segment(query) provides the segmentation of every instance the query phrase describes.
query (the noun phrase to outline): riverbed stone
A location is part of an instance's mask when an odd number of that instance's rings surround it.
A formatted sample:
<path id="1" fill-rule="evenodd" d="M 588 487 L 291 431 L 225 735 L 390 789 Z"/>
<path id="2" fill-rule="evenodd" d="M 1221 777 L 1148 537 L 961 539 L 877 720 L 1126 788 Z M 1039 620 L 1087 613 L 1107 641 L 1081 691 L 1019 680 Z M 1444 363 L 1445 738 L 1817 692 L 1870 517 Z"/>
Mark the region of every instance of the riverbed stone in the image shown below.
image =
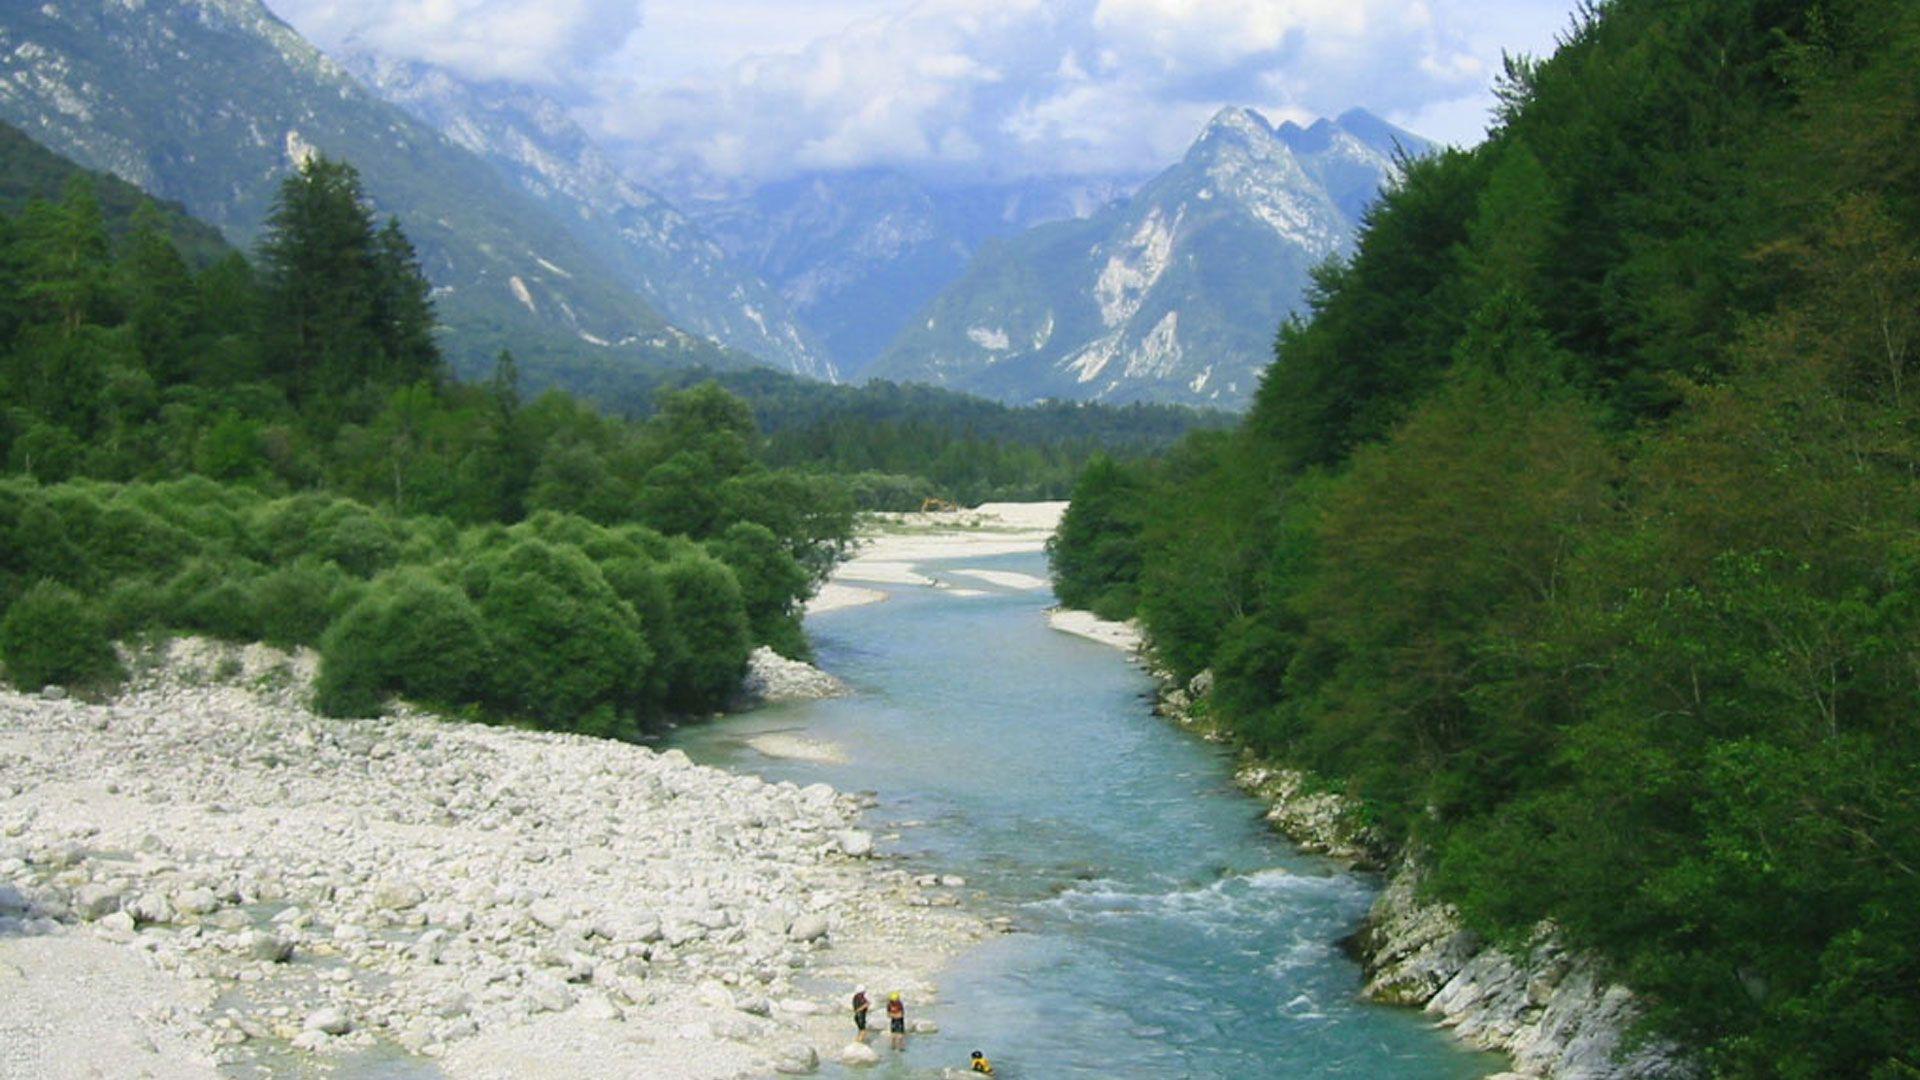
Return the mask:
<path id="1" fill-rule="evenodd" d="M 787 1045 L 775 1053 L 773 1063 L 775 1071 L 783 1075 L 808 1075 L 817 1072 L 819 1064 L 819 1055 L 813 1046 L 802 1043 Z"/>
<path id="2" fill-rule="evenodd" d="M 257 1064 L 255 1043 L 341 1053 L 385 1041 L 448 1063 L 450 1076 L 474 1072 L 475 1037 L 551 1031 L 557 1061 L 581 1050 L 581 1031 L 638 1047 L 670 1043 L 695 988 L 708 980 L 727 988 L 730 1005 L 702 1017 L 691 1059 L 728 1069 L 819 1068 L 820 1051 L 799 1052 L 805 1020 L 768 1002 L 794 1000 L 834 926 L 929 945 L 887 962 L 920 963 L 984 932 L 973 920 L 905 909 L 895 879 L 845 854 L 866 802 L 832 790 L 732 775 L 636 745 L 440 720 L 397 705 L 382 717 L 342 722 L 315 717 L 308 708 L 315 657 L 176 640 L 147 662 L 128 657 L 129 684 L 112 706 L 39 702 L 33 714 L 0 686 L 10 737 L 0 761 L 11 794 L 0 814 L 0 935 L 62 931 L 42 916 L 93 917 L 88 947 L 137 949 L 154 972 L 228 995 L 214 1014 L 166 1006 L 153 1016 L 209 1062 L 244 1070 Z M 109 777 L 122 788 L 109 815 L 77 820 L 86 807 L 44 812 L 38 793 L 73 775 Z M 188 679 L 177 654 L 196 659 Z"/>
<path id="3" fill-rule="evenodd" d="M 327 1006 L 314 1010 L 308 1014 L 302 1024 L 303 1030 L 319 1032 L 331 1036 L 345 1035 L 352 1030 L 353 1024 L 344 1011 L 334 1006 Z"/>

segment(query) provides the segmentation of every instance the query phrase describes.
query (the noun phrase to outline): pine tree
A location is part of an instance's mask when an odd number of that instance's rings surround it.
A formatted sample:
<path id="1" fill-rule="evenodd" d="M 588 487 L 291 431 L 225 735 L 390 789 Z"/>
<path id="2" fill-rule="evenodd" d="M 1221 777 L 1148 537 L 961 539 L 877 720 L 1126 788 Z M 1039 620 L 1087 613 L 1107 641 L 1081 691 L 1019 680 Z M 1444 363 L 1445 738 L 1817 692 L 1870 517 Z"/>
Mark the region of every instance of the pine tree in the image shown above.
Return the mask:
<path id="1" fill-rule="evenodd" d="M 28 205 L 22 219 L 23 296 L 32 322 L 55 327 L 62 338 L 72 338 L 84 324 L 101 316 L 109 295 L 109 243 L 98 198 L 89 179 L 77 176 L 70 182 L 60 204 L 37 202 Z"/>
<path id="2" fill-rule="evenodd" d="M 383 346 L 379 336 L 376 236 L 358 175 L 352 166 L 314 155 L 283 183 L 259 250 L 264 279 L 265 334 L 269 367 L 296 403 L 321 402 L 315 410 L 338 414 L 347 403 L 343 400 L 375 369 Z"/>
<path id="3" fill-rule="evenodd" d="M 388 362 L 377 378 L 384 383 L 412 383 L 423 379 L 436 381 L 441 373 L 441 355 L 433 337 L 434 319 L 430 285 L 422 271 L 414 248 L 401 229 L 398 219 L 390 217 L 375 239 L 376 328 Z"/>
<path id="4" fill-rule="evenodd" d="M 179 382 L 186 377 L 187 343 L 195 300 L 194 282 L 185 262 L 166 233 L 159 213 L 151 202 L 142 202 L 134 213 L 134 229 L 119 268 L 129 302 L 129 319 L 139 353 L 148 373 L 161 385 Z"/>

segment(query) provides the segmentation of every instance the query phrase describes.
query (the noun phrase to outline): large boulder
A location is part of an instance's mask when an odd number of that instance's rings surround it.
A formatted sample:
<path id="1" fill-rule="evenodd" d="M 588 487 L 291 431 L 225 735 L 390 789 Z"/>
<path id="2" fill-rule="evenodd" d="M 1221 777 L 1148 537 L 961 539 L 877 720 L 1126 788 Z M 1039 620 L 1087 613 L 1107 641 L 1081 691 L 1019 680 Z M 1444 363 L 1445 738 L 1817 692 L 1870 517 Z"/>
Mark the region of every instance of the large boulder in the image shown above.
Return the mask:
<path id="1" fill-rule="evenodd" d="M 880 1056 L 872 1046 L 862 1043 L 856 1042 L 848 1044 L 841 1049 L 838 1056 L 841 1063 L 848 1066 L 871 1065 L 879 1064 Z"/>
<path id="2" fill-rule="evenodd" d="M 311 1012 L 306 1018 L 302 1026 L 304 1030 L 321 1033 L 332 1036 L 344 1035 L 352 1031 L 352 1023 L 345 1013 L 337 1007 L 327 1006 Z"/>
<path id="3" fill-rule="evenodd" d="M 812 1046 L 804 1044 L 795 1044 L 777 1051 L 774 1057 L 774 1068 L 776 1072 L 785 1075 L 805 1075 L 814 1073 L 819 1067 L 819 1055 Z"/>

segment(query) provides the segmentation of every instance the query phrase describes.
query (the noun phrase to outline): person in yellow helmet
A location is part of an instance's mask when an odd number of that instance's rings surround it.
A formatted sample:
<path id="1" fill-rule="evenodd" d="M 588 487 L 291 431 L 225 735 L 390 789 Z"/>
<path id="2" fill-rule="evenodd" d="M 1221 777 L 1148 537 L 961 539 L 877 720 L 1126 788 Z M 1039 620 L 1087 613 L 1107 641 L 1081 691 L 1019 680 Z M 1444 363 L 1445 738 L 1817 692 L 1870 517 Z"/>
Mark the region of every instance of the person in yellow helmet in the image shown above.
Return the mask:
<path id="1" fill-rule="evenodd" d="M 972 1072 L 988 1076 L 994 1075 L 994 1070 L 991 1063 L 980 1050 L 975 1050 L 971 1052 L 970 1067 Z"/>
<path id="2" fill-rule="evenodd" d="M 906 1025 L 904 1005 L 898 990 L 889 994 L 886 1010 L 889 1021 L 890 1039 L 893 1048 L 897 1051 L 905 1049 L 906 1037 Z"/>

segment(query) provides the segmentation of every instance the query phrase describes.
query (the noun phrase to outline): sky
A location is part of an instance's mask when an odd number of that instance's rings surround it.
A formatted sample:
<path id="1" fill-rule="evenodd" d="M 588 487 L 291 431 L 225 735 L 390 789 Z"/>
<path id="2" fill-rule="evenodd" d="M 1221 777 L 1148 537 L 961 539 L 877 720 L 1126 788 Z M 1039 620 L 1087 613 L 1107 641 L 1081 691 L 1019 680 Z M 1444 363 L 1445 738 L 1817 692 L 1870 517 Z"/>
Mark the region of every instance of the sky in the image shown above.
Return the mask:
<path id="1" fill-rule="evenodd" d="M 979 178 L 1140 174 L 1172 163 L 1220 106 L 1249 105 L 1279 120 L 1307 121 L 1362 106 L 1420 135 L 1465 146 L 1483 137 L 1503 52 L 1543 55 L 1569 25 L 1575 0 L 267 0 L 272 9 L 326 49 L 352 48 L 440 65 L 468 78 L 530 85 L 558 99 L 626 165 L 642 176 L 756 184 L 810 171 L 880 166 Z"/>

